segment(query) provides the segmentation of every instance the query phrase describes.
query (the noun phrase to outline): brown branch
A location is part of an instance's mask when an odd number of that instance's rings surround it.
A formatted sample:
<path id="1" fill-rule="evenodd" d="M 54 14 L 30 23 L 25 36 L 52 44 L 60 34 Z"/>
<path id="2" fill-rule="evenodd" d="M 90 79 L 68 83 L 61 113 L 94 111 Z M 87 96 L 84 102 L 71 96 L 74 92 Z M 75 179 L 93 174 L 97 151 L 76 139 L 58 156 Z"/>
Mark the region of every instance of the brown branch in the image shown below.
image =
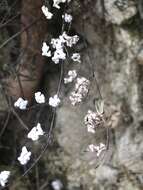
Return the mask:
<path id="1" fill-rule="evenodd" d="M 34 93 L 36 90 L 42 77 L 44 64 L 44 60 L 40 52 L 41 52 L 41 48 L 42 42 L 45 36 L 46 32 L 47 23 L 45 17 L 43 20 L 42 17 L 43 15 L 41 9 L 42 4 L 42 0 L 23 0 L 22 2 L 21 19 L 22 27 L 21 25 L 21 30 L 19 33 L 15 34 L 16 36 L 20 34 L 21 34 L 21 49 L 26 51 L 20 61 L 16 69 L 16 73 L 15 77 L 9 77 L 6 81 L 7 85 L 6 86 L 7 94 L 16 99 L 19 97 L 23 97 L 31 101 Z M 8 42 L 4 42 L 7 43 L 12 39 L 8 39 Z M 40 18 L 40 22 L 38 22 L 39 20 Z"/>
<path id="2" fill-rule="evenodd" d="M 29 128 L 28 127 L 20 117 L 16 111 L 15 111 L 13 107 L 11 107 L 11 111 L 13 114 L 17 119 L 21 125 L 24 129 L 29 130 Z"/>
<path id="3" fill-rule="evenodd" d="M 36 20 L 31 23 L 26 27 L 25 27 L 21 30 L 9 38 L 3 43 L 0 45 L 0 49 L 1 49 L 5 46 L 11 41 L 15 38 L 17 37 L 24 32 L 30 28 L 35 24 L 36 24 L 36 21 L 37 23 L 40 19 L 39 17 L 38 19 L 34 19 Z"/>

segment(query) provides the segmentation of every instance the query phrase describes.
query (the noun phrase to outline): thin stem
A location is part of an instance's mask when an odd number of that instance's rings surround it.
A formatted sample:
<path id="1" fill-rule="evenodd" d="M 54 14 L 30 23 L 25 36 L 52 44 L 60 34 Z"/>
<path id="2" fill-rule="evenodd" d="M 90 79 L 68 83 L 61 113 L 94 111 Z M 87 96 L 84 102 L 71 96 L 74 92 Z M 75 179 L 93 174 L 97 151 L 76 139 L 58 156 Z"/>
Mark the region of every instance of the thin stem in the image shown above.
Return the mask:
<path id="1" fill-rule="evenodd" d="M 41 18 L 37 18 L 37 19 L 32 22 L 32 23 L 25 27 L 20 31 L 16 33 L 8 39 L 3 43 L 2 44 L 1 46 L 0 44 L 0 49 L 1 49 L 5 46 L 12 40 L 18 36 L 22 33 L 24 32 L 38 22 Z"/>
<path id="2" fill-rule="evenodd" d="M 12 21 L 16 19 L 20 14 L 19 12 L 18 14 L 14 16 L 8 20 L 4 23 L 0 25 L 0 29 L 1 29 L 7 25 Z"/>
<path id="3" fill-rule="evenodd" d="M 18 114 L 14 109 L 12 106 L 11 109 L 12 113 L 13 113 L 21 125 L 24 129 L 29 130 L 28 126 L 25 124 Z"/>
<path id="4" fill-rule="evenodd" d="M 9 111 L 6 118 L 4 125 L 1 131 L 0 132 L 0 140 L 9 122 L 10 116 L 11 116 L 11 112 Z"/>
<path id="5" fill-rule="evenodd" d="M 95 71 L 91 57 L 89 51 L 88 47 L 87 49 L 87 52 L 88 62 L 90 66 L 92 74 L 92 76 L 94 79 L 95 83 L 97 87 L 98 92 L 101 99 L 102 101 L 103 99 L 100 89 L 96 76 Z M 85 33 L 85 31 L 84 22 L 82 23 L 83 33 Z M 87 46 L 87 44 L 84 37 L 83 41 L 86 48 Z"/>

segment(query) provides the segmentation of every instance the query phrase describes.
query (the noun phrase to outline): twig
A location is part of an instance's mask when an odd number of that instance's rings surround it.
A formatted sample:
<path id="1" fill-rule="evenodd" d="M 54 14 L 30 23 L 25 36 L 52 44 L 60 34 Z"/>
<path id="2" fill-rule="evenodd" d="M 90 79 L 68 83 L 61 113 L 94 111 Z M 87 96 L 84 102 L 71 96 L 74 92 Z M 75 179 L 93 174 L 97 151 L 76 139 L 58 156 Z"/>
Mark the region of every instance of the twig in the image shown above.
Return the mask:
<path id="1" fill-rule="evenodd" d="M 19 12 L 18 14 L 14 16 L 8 20 L 4 23 L 0 25 L 0 29 L 1 29 L 7 25 L 9 23 L 15 19 L 21 14 Z"/>
<path id="2" fill-rule="evenodd" d="M 35 168 L 36 178 L 36 186 L 37 190 L 39 190 L 40 185 L 39 184 L 39 172 L 38 165 L 37 163 Z"/>
<path id="3" fill-rule="evenodd" d="M 19 75 L 17 73 L 15 67 L 14 70 L 18 83 L 23 99 L 25 96 L 24 95 L 24 91 L 22 85 Z"/>
<path id="4" fill-rule="evenodd" d="M 38 22 L 41 18 L 42 17 L 35 19 L 34 21 L 27 26 L 23 28 L 23 29 L 12 36 L 3 43 L 0 47 L 1 50 L 5 45 L 6 45 L 12 40 L 18 36 L 22 33 L 24 32 Z"/>
<path id="5" fill-rule="evenodd" d="M 9 122 L 10 117 L 11 113 L 10 110 L 7 115 L 7 117 L 5 121 L 4 125 L 1 131 L 0 132 L 0 140 Z"/>
<path id="6" fill-rule="evenodd" d="M 45 182 L 39 189 L 39 190 L 43 190 L 48 184 L 50 182 Z"/>
<path id="7" fill-rule="evenodd" d="M 13 9 L 16 4 L 17 4 L 18 0 L 15 0 L 8 11 L 4 16 L 1 22 L 0 23 L 3 23 L 6 18 L 8 17 L 9 11 Z"/>
<path id="8" fill-rule="evenodd" d="M 100 89 L 96 76 L 95 71 L 93 64 L 91 60 L 92 60 L 90 56 L 90 54 L 88 49 L 87 47 L 87 51 L 88 63 L 89 63 L 92 74 L 92 78 L 93 77 L 96 84 L 99 95 L 101 99 L 102 101 L 103 99 Z M 84 37 L 83 41 L 86 48 L 87 46 L 87 44 Z M 84 21 L 82 24 L 83 29 L 83 33 L 85 33 L 84 25 Z"/>
<path id="9" fill-rule="evenodd" d="M 25 124 L 18 114 L 11 105 L 11 108 L 10 108 L 12 112 L 15 116 L 21 125 L 24 129 L 29 130 L 28 126 Z"/>

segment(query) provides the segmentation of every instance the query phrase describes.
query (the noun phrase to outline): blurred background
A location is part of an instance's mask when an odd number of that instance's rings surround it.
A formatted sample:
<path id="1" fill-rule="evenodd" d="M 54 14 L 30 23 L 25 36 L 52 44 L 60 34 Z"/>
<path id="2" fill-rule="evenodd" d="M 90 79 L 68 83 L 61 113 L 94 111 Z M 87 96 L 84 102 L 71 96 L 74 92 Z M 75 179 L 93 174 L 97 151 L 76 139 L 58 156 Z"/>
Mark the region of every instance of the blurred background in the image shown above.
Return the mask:
<path id="1" fill-rule="evenodd" d="M 0 171 L 5 170 L 10 170 L 12 174 L 9 181 L 9 186 L 4 189 L 13 190 L 47 190 L 51 189 L 58 190 L 115 190 L 143 190 L 143 19 L 143 4 L 142 0 L 72 0 L 66 8 L 63 3 L 59 10 L 52 7 L 53 0 L 1 0 L 0 3 Z M 37 105 L 33 98 L 35 92 L 40 91 L 44 93 L 47 99 L 55 94 L 58 88 L 61 69 L 61 64 L 55 65 L 50 58 L 43 57 L 41 50 L 43 41 L 50 42 L 51 38 L 56 38 L 61 34 L 62 22 L 62 15 L 66 12 L 73 16 L 73 20 L 69 30 L 69 35 L 77 35 L 81 38 L 78 43 L 71 51 L 78 52 L 81 54 L 81 63 L 73 63 L 66 60 L 64 64 L 64 78 L 67 74 L 68 70 L 76 70 L 79 76 L 84 77 L 90 80 L 90 86 L 88 95 L 82 103 L 76 106 L 72 106 L 69 100 L 69 96 L 74 87 L 74 84 L 66 85 L 62 83 L 60 90 L 60 97 L 62 102 L 55 112 L 50 108 L 48 104 L 41 105 Z M 103 127 L 97 130 L 95 134 L 88 133 L 84 123 L 84 117 L 89 109 L 95 110 L 95 104 L 100 98 L 104 100 L 105 123 Z M 27 139 L 27 132 L 24 127 L 25 125 L 30 129 L 38 123 L 40 122 L 46 135 L 37 142 L 33 142 Z M 108 150 L 103 153 L 98 159 L 94 153 L 85 151 L 88 144 L 98 144 L 100 141 L 109 145 Z M 22 168 L 17 160 L 19 153 L 25 144 L 32 152 L 32 158 L 26 166 Z M 23 97 L 29 101 L 29 108 L 25 111 L 20 111 L 14 108 L 13 104 L 19 97 Z M 42 5 L 46 5 L 54 14 L 53 20 L 46 20 L 41 10 Z M 54 112 L 55 118 L 51 136 L 47 143 L 47 134 L 49 132 Z M 54 181 L 56 185 L 52 185 Z"/>

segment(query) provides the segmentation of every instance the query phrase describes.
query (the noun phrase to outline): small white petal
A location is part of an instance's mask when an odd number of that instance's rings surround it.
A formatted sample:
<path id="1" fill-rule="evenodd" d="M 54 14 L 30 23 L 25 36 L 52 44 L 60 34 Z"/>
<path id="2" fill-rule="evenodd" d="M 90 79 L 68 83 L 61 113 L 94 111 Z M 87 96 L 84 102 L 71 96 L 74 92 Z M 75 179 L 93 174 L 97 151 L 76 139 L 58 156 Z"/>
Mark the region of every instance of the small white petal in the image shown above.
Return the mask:
<path id="1" fill-rule="evenodd" d="M 69 71 L 68 72 L 68 77 L 66 78 L 64 78 L 64 83 L 66 84 L 71 82 L 77 77 L 77 73 L 76 70 L 71 70 Z"/>
<path id="2" fill-rule="evenodd" d="M 54 56 L 52 57 L 52 61 L 56 64 L 58 64 L 60 60 L 65 60 L 66 59 L 66 55 L 63 50 L 64 49 L 58 49 L 54 52 Z"/>
<path id="3" fill-rule="evenodd" d="M 77 35 L 71 36 L 67 35 L 66 32 L 63 32 L 62 37 L 63 38 L 65 42 L 68 47 L 72 47 L 74 45 L 79 41 L 79 37 Z"/>
<path id="4" fill-rule="evenodd" d="M 51 19 L 53 16 L 53 14 L 49 11 L 47 7 L 43 5 L 41 8 L 43 13 L 47 19 Z"/>
<path id="5" fill-rule="evenodd" d="M 52 57 L 51 56 L 51 51 L 49 50 L 49 46 L 47 46 L 46 42 L 43 42 L 42 51 L 42 56 Z"/>
<path id="6" fill-rule="evenodd" d="M 10 171 L 4 171 L 0 172 L 0 184 L 3 188 L 7 182 L 10 175 Z"/>
<path id="7" fill-rule="evenodd" d="M 14 104 L 15 107 L 17 107 L 22 110 L 25 110 L 28 104 L 28 101 L 23 99 L 24 98 L 19 97 L 21 98 L 18 98 L 18 99 Z"/>
<path id="8" fill-rule="evenodd" d="M 34 126 L 28 134 L 27 137 L 34 141 L 38 140 L 40 138 L 38 137 L 44 135 L 44 133 L 41 127 L 41 125 L 39 122 L 35 128 Z"/>
<path id="9" fill-rule="evenodd" d="M 53 107 L 57 107 L 60 103 L 61 102 L 57 95 L 53 95 L 55 96 L 49 98 L 49 105 Z"/>
<path id="10" fill-rule="evenodd" d="M 91 144 L 88 146 L 88 151 L 93 152 L 94 152 L 97 147 L 95 145 Z"/>
<path id="11" fill-rule="evenodd" d="M 81 62 L 80 58 L 81 58 L 79 53 L 74 53 L 71 58 L 72 60 L 80 63 Z"/>
<path id="12" fill-rule="evenodd" d="M 36 128 L 34 128 L 36 127 L 32 128 L 30 132 L 28 133 L 27 137 L 33 140 L 34 141 L 35 141 L 39 139 L 39 137 L 36 132 Z"/>
<path id="13" fill-rule="evenodd" d="M 42 104 L 40 103 L 45 103 L 45 98 L 44 94 L 43 94 L 40 92 L 36 92 L 35 94 L 35 98 L 36 102 Z"/>
<path id="14" fill-rule="evenodd" d="M 41 124 L 39 122 L 36 127 L 38 135 L 44 135 L 44 133 L 41 127 Z"/>
<path id="15" fill-rule="evenodd" d="M 22 151 L 19 157 L 18 156 L 18 160 L 21 164 L 22 165 L 28 164 L 27 163 L 30 159 L 31 154 L 30 150 L 29 153 L 27 149 L 24 145 L 22 148 Z"/>
<path id="16" fill-rule="evenodd" d="M 64 3 L 68 0 L 53 0 L 53 7 L 58 8 L 56 9 L 60 9 L 60 8 L 59 4 L 62 3 Z"/>
<path id="17" fill-rule="evenodd" d="M 66 14 L 61 17 L 63 17 L 65 22 L 70 23 L 71 23 L 72 19 L 73 19 L 71 15 L 66 13 L 64 13 Z"/>
<path id="18" fill-rule="evenodd" d="M 60 180 L 57 179 L 57 180 L 52 181 L 51 186 L 52 186 L 54 190 L 61 190 L 63 187 L 63 185 Z"/>
<path id="19" fill-rule="evenodd" d="M 87 131 L 94 134 L 95 133 L 95 129 L 91 126 L 87 126 Z"/>
<path id="20" fill-rule="evenodd" d="M 93 152 L 97 153 L 96 154 L 98 158 L 102 152 L 102 151 L 106 150 L 106 146 L 102 143 L 100 143 L 99 146 L 94 145 L 92 144 L 88 145 L 87 151 Z"/>

